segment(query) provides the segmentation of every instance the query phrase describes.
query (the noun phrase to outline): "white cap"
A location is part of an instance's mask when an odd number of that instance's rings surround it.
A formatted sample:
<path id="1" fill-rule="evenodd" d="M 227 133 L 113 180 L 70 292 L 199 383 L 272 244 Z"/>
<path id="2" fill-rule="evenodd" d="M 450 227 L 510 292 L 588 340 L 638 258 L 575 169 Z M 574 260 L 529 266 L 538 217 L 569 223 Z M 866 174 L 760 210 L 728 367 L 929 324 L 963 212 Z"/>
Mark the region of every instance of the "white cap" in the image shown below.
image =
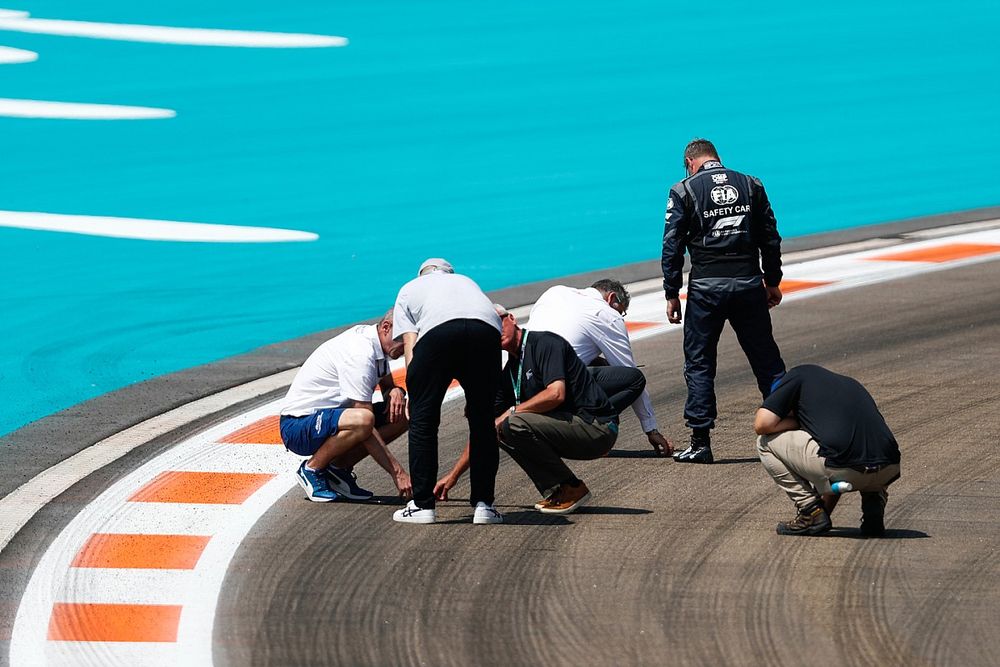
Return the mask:
<path id="1" fill-rule="evenodd" d="M 433 271 L 440 271 L 448 273 L 454 273 L 454 269 L 448 261 L 442 258 L 429 258 L 422 263 L 418 271 L 418 276 L 424 275 Z"/>

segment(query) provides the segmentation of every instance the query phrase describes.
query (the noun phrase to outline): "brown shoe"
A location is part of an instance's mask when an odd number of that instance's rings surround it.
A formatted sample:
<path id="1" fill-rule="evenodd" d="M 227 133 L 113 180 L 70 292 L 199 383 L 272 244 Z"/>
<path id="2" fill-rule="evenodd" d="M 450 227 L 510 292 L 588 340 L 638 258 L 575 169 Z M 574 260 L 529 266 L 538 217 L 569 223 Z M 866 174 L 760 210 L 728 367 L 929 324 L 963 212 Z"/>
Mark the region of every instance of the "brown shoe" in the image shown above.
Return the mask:
<path id="1" fill-rule="evenodd" d="M 779 523 L 776 530 L 778 535 L 818 535 L 830 531 L 832 524 L 829 516 L 821 504 L 816 503 L 800 511 L 792 521 Z"/>
<path id="2" fill-rule="evenodd" d="M 575 487 L 567 483 L 562 484 L 553 496 L 540 508 L 540 512 L 550 514 L 568 514 L 573 512 L 587 501 L 590 497 L 590 493 L 585 483 L 581 482 Z"/>
<path id="3" fill-rule="evenodd" d="M 551 500 L 561 486 L 557 485 L 547 489 L 543 494 L 543 497 L 533 505 L 536 510 L 540 510 L 544 507 L 549 505 Z"/>

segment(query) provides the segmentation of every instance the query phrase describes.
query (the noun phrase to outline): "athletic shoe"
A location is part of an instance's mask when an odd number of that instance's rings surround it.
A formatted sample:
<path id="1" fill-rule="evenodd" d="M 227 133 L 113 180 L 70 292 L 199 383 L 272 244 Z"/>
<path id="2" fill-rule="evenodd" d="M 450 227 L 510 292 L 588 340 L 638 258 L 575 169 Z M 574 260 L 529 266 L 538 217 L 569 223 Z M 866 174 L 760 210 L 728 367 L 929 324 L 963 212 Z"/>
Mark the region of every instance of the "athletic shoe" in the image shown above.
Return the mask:
<path id="1" fill-rule="evenodd" d="M 862 504 L 862 521 L 860 527 L 861 534 L 865 537 L 883 537 L 885 533 L 884 518 L 884 514 L 885 500 L 882 493 L 876 492 L 861 492 Z"/>
<path id="2" fill-rule="evenodd" d="M 591 494 L 585 483 L 581 481 L 575 487 L 568 483 L 561 484 L 558 491 L 545 502 L 539 511 L 548 514 L 557 514 L 561 515 L 571 513 L 589 500 Z"/>
<path id="3" fill-rule="evenodd" d="M 339 496 L 337 492 L 329 488 L 326 478 L 318 471 L 309 470 L 306 466 L 305 461 L 303 461 L 297 471 L 296 475 L 298 482 L 305 492 L 307 499 L 313 502 L 329 502 L 337 500 Z"/>
<path id="4" fill-rule="evenodd" d="M 393 515 L 393 520 L 399 522 L 417 524 L 431 524 L 435 522 L 436 518 L 436 514 L 435 509 L 425 509 L 419 508 L 411 499 L 405 508 L 395 511 Z"/>
<path id="5" fill-rule="evenodd" d="M 710 464 L 714 462 L 714 458 L 710 447 L 711 443 L 710 433 L 710 429 L 704 428 L 692 429 L 690 440 L 689 447 L 682 451 L 674 454 L 673 458 L 676 462 L 685 463 L 699 463 Z"/>
<path id="6" fill-rule="evenodd" d="M 325 470 L 326 477 L 331 488 L 336 491 L 339 495 L 352 500 L 370 500 L 374 495 L 372 492 L 359 486 L 356 481 L 356 475 L 351 471 L 341 469 L 330 463 Z"/>
<path id="7" fill-rule="evenodd" d="M 503 516 L 491 505 L 481 501 L 476 504 L 473 520 L 473 524 L 498 524 L 503 522 Z"/>
<path id="8" fill-rule="evenodd" d="M 541 510 L 544 506 L 548 505 L 549 501 L 555 493 L 559 488 L 559 485 L 556 485 L 547 489 L 543 494 L 543 498 L 534 504 L 534 508 L 537 510 Z"/>
<path id="9" fill-rule="evenodd" d="M 778 523 L 776 531 L 779 535 L 817 535 L 829 531 L 832 526 L 829 516 L 824 508 L 819 504 L 814 504 L 798 513 L 794 519 L 788 522 Z"/>
<path id="10" fill-rule="evenodd" d="M 712 464 L 714 460 L 713 454 L 710 446 L 695 446 L 693 444 L 681 452 L 673 454 L 674 461 L 680 463 L 693 463 Z"/>

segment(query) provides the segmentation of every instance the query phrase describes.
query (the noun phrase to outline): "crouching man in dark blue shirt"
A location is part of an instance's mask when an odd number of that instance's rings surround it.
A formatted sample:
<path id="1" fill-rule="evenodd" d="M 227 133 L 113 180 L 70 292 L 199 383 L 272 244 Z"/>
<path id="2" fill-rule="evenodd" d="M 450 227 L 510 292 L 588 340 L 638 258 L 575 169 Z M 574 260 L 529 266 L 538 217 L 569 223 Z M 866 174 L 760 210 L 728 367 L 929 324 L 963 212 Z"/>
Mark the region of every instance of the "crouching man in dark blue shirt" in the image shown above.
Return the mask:
<path id="1" fill-rule="evenodd" d="M 900 452 L 896 441 L 868 391 L 857 381 L 814 365 L 803 365 L 794 368 L 780 379 L 755 416 L 754 429 L 758 436 L 758 452 L 764 467 L 795 504 L 799 512 L 793 520 L 777 524 L 777 533 L 785 535 L 815 535 L 828 531 L 832 525 L 829 515 L 839 498 L 833 484 L 847 482 L 862 495 L 862 513 L 861 534 L 867 537 L 881 537 L 884 533 L 884 509 L 887 499 L 886 488 L 900 476 Z"/>

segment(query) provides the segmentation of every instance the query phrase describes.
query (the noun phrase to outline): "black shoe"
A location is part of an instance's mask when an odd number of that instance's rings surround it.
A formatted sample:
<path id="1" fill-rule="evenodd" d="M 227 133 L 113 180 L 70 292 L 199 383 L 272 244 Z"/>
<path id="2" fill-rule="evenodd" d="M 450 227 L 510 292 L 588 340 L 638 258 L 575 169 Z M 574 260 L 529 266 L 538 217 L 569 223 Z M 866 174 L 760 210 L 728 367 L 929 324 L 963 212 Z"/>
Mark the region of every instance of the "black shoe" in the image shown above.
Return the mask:
<path id="1" fill-rule="evenodd" d="M 831 529 L 832 523 L 825 509 L 820 504 L 814 504 L 798 513 L 794 519 L 788 522 L 782 522 L 777 525 L 776 533 L 780 535 L 816 535 L 824 533 Z"/>
<path id="2" fill-rule="evenodd" d="M 707 445 L 698 447 L 691 445 L 686 449 L 673 455 L 675 461 L 681 463 L 697 463 L 710 464 L 714 462 L 714 458 L 711 448 Z"/>
<path id="3" fill-rule="evenodd" d="M 701 463 L 710 464 L 714 462 L 714 458 L 710 446 L 711 442 L 710 435 L 710 430 L 706 428 L 692 429 L 689 447 L 683 451 L 675 453 L 673 457 L 675 461 L 683 463 Z"/>
<path id="4" fill-rule="evenodd" d="M 862 492 L 862 520 L 860 528 L 861 535 L 864 537 L 883 537 L 885 533 L 884 520 L 884 514 L 885 500 L 881 492 Z"/>

